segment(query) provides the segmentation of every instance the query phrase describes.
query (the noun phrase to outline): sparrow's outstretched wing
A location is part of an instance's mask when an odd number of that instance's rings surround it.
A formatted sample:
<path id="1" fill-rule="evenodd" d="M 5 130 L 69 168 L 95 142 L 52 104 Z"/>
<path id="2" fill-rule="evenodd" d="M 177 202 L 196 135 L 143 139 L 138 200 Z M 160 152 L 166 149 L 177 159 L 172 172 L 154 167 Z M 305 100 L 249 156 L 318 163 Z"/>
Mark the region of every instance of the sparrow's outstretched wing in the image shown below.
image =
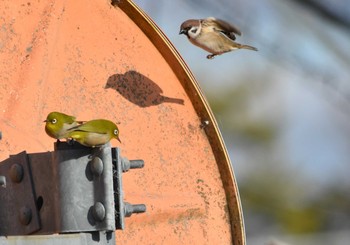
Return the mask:
<path id="1" fill-rule="evenodd" d="M 240 35 L 242 34 L 240 30 L 236 27 L 229 23 L 223 20 L 214 18 L 215 17 L 210 17 L 202 20 L 202 25 L 205 26 L 213 26 L 214 30 L 223 34 L 232 40 L 235 40 L 236 38 L 235 34 L 236 35 Z"/>

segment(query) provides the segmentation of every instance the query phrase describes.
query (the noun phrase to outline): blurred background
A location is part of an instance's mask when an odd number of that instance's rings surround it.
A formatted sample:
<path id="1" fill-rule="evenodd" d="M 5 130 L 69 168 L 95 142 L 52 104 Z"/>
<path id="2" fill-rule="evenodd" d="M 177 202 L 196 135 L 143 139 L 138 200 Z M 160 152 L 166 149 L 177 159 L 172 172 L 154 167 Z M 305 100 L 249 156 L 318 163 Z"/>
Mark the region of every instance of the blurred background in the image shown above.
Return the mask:
<path id="1" fill-rule="evenodd" d="M 202 0 L 150 1 L 136 0 L 140 7 L 145 10 L 167 35 L 192 70 L 209 102 L 218 122 L 231 158 L 238 184 L 244 212 L 247 239 L 248 245 L 263 244 L 334 244 L 348 244 L 350 240 L 350 81 L 350 5 L 347 0 L 269 0 L 255 1 L 233 0 Z M 244 35 L 236 41 L 258 47 L 258 52 L 241 50 L 215 57 L 213 60 L 206 59 L 207 52 L 192 45 L 184 35 L 179 35 L 179 27 L 184 20 L 192 18 L 203 18 L 213 16 L 229 21 L 239 27 Z"/>

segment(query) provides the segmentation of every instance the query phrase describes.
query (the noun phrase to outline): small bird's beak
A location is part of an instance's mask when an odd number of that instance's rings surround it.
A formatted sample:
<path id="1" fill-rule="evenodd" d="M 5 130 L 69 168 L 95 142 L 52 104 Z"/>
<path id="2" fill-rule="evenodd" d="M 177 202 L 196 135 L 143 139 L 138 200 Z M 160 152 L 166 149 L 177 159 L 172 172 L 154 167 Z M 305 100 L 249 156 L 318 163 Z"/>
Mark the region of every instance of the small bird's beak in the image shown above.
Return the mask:
<path id="1" fill-rule="evenodd" d="M 121 143 L 122 143 L 119 137 L 116 139 Z"/>
<path id="2" fill-rule="evenodd" d="M 45 122 L 47 122 L 47 120 L 42 121 Z"/>
<path id="3" fill-rule="evenodd" d="M 179 35 L 184 34 L 187 32 L 183 29 L 181 29 L 179 33 Z"/>

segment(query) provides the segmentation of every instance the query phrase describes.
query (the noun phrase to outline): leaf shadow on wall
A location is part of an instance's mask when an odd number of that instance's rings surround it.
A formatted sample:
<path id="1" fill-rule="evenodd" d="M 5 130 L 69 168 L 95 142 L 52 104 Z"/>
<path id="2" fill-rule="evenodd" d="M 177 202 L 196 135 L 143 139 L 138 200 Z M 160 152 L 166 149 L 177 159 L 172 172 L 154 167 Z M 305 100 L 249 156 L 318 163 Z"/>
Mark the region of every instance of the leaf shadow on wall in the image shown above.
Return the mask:
<path id="1" fill-rule="evenodd" d="M 184 100 L 177 98 L 172 98 L 162 95 L 163 91 L 157 84 L 147 77 L 140 73 L 134 70 L 130 70 L 123 74 L 115 74 L 110 76 L 107 81 L 105 88 L 106 89 L 110 88 L 115 90 L 126 99 L 135 104 L 141 107 L 146 107 L 158 105 L 162 103 L 174 103 L 184 105 Z"/>

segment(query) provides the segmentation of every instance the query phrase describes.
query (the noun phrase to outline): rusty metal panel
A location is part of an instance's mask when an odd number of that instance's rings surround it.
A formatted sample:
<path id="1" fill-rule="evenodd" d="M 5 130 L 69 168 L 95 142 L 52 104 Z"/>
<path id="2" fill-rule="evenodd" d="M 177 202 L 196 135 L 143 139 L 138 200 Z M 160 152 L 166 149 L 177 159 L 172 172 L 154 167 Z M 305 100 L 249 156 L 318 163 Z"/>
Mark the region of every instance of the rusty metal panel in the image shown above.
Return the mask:
<path id="1" fill-rule="evenodd" d="M 147 164 L 142 171 L 134 171 L 123 176 L 125 198 L 132 203 L 146 203 L 147 214 L 131 216 L 126 222 L 124 231 L 117 231 L 116 237 L 117 243 L 128 244 L 229 244 L 245 244 L 243 220 L 238 191 L 230 161 L 214 117 L 194 77 L 173 46 L 151 19 L 130 1 L 123 1 L 115 7 L 107 1 L 56 1 L 15 1 L 5 0 L 0 2 L 0 114 L 0 127 L 2 134 L 0 145 L 0 160 L 6 159 L 9 155 L 25 150 L 29 152 L 52 151 L 52 139 L 45 134 L 43 120 L 50 111 L 61 111 L 75 116 L 80 120 L 103 118 L 119 122 L 122 144 L 113 141 L 112 146 L 117 146 L 132 159 L 142 158 Z M 204 121 L 208 122 L 206 126 L 202 127 Z"/>

